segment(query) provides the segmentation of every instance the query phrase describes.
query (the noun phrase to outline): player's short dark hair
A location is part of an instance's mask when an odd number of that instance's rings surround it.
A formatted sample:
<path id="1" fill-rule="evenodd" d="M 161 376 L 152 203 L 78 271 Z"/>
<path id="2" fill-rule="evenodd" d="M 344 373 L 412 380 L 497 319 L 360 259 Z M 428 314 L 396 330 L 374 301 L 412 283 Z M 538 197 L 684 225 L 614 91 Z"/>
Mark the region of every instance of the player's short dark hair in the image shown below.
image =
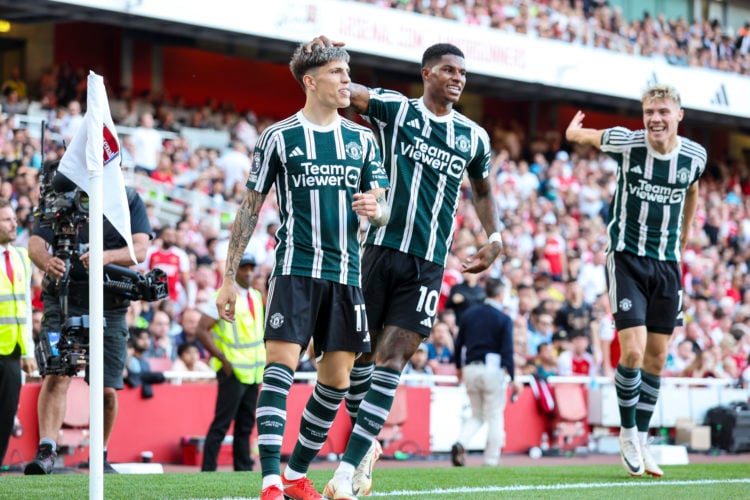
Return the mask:
<path id="1" fill-rule="evenodd" d="M 305 89 L 303 78 L 310 70 L 318 68 L 336 60 L 342 60 L 348 63 L 350 59 L 348 52 L 343 47 L 337 46 L 329 46 L 322 48 L 316 44 L 312 46 L 309 53 L 304 50 L 305 43 L 298 45 L 291 59 L 289 65 L 291 72 L 300 85 Z"/>
<path id="2" fill-rule="evenodd" d="M 452 44 L 446 43 L 438 43 L 427 48 L 424 53 L 422 59 L 422 68 L 427 67 L 443 57 L 445 55 L 454 55 L 465 59 L 464 53 L 459 48 Z"/>

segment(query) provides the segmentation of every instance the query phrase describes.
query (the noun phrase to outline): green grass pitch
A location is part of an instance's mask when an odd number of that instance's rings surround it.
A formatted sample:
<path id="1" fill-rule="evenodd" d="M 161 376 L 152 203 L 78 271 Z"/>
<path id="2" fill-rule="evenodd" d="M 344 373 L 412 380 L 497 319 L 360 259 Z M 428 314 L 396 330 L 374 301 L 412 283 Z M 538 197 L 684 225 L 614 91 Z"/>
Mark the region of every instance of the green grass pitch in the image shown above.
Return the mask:
<path id="1" fill-rule="evenodd" d="M 750 462 L 744 463 L 698 464 L 679 466 L 664 466 L 664 478 L 628 478 L 621 466 L 609 465 L 514 467 L 474 467 L 458 468 L 437 466 L 433 468 L 376 468 L 374 490 L 371 498 L 468 500 L 509 498 L 538 499 L 568 498 L 573 499 L 680 499 L 750 499 Z M 173 473 L 153 475 L 127 474 L 104 476 L 104 496 L 106 500 L 161 499 L 250 499 L 260 496 L 260 473 L 219 472 L 215 473 Z M 89 477 L 85 474 L 54 474 L 50 476 L 5 476 L 0 479 L 0 499 L 33 500 L 84 499 L 89 497 Z M 309 473 L 320 492 L 331 475 L 333 470 L 314 470 Z"/>

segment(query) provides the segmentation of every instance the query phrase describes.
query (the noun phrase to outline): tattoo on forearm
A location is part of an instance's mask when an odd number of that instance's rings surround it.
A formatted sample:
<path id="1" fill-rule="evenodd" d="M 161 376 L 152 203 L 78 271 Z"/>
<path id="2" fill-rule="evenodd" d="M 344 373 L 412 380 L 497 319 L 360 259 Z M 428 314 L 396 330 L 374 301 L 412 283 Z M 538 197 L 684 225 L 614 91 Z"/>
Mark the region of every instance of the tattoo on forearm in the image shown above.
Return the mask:
<path id="1" fill-rule="evenodd" d="M 235 217 L 229 243 L 225 268 L 224 277 L 234 280 L 241 257 L 257 224 L 260 209 L 265 199 L 265 195 L 253 190 L 249 190 L 244 199 Z"/>

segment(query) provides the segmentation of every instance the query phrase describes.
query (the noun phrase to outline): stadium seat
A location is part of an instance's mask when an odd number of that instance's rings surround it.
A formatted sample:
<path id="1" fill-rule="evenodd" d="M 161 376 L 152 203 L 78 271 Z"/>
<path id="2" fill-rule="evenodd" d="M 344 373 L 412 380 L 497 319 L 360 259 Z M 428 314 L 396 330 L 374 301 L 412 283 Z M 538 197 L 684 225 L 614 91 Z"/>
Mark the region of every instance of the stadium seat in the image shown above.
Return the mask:
<path id="1" fill-rule="evenodd" d="M 147 358 L 148 363 L 150 368 L 150 371 L 155 372 L 163 372 L 168 371 L 172 368 L 173 361 L 167 358 Z"/>
<path id="2" fill-rule="evenodd" d="M 552 434 L 554 438 L 555 447 L 562 451 L 572 451 L 581 444 L 581 438 L 586 436 L 586 427 L 588 415 L 588 407 L 584 389 L 581 384 L 566 383 L 552 384 L 555 401 L 555 413 Z"/>
<path id="3" fill-rule="evenodd" d="M 66 410 L 62 427 L 59 432 L 58 439 L 58 449 L 60 454 L 72 454 L 77 449 L 89 446 L 89 429 L 90 403 L 89 386 L 82 377 L 72 377 L 70 385 L 67 393 L 66 404 Z"/>

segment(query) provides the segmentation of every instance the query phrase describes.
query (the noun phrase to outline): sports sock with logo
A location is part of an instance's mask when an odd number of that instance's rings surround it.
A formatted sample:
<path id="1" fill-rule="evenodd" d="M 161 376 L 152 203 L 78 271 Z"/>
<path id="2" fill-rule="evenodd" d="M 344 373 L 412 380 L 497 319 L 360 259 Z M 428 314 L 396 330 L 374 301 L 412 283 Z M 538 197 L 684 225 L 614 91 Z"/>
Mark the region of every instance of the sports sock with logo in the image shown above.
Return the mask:
<path id="1" fill-rule="evenodd" d="M 258 445 L 263 477 L 270 475 L 280 475 L 280 459 L 282 442 L 286 419 L 286 406 L 288 394 L 293 381 L 294 374 L 292 370 L 283 364 L 271 363 L 264 369 L 263 382 L 259 396 L 256 413 L 256 418 L 258 433 Z"/>
<path id="2" fill-rule="evenodd" d="M 342 461 L 350 464 L 356 467 L 367 453 L 373 441 L 381 431 L 392 405 L 400 377 L 400 372 L 386 367 L 377 366 L 373 373 L 371 386 L 364 398 L 357 415 L 357 419 L 344 454 Z"/>
<path id="3" fill-rule="evenodd" d="M 661 377 L 657 375 L 641 370 L 641 381 L 639 397 L 635 413 L 635 419 L 639 432 L 648 432 L 650 421 L 655 409 L 660 390 Z"/>
<path id="4" fill-rule="evenodd" d="M 325 443 L 329 430 L 332 425 L 340 405 L 348 389 L 337 389 L 318 382 L 306 405 L 301 418 L 299 436 L 284 476 L 293 480 L 305 475 L 311 463 Z"/>
<path id="5" fill-rule="evenodd" d="M 635 413 L 640 392 L 641 380 L 641 373 L 639 369 L 626 367 L 621 364 L 618 364 L 615 375 L 615 387 L 618 401 L 621 423 L 622 428 L 633 428 L 636 426 Z"/>

